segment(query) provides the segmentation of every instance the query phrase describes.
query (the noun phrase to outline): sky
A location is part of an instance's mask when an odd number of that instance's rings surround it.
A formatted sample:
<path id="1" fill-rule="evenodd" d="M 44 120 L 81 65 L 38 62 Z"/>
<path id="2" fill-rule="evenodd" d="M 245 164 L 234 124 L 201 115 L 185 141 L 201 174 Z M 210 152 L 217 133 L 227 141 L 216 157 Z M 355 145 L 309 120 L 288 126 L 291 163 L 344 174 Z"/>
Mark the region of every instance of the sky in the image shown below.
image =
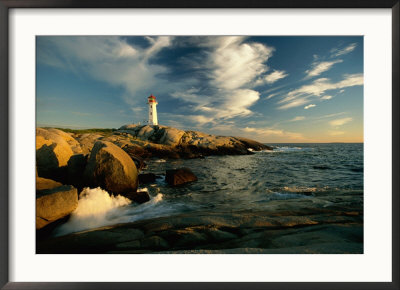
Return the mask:
<path id="1" fill-rule="evenodd" d="M 363 36 L 154 36 L 37 36 L 36 41 L 36 81 L 37 125 L 67 128 L 118 128 L 124 124 L 139 123 L 144 124 L 148 117 L 147 97 L 152 94 L 157 97 L 158 124 L 186 130 L 195 130 L 219 135 L 248 137 L 266 143 L 341 142 L 363 142 Z"/>

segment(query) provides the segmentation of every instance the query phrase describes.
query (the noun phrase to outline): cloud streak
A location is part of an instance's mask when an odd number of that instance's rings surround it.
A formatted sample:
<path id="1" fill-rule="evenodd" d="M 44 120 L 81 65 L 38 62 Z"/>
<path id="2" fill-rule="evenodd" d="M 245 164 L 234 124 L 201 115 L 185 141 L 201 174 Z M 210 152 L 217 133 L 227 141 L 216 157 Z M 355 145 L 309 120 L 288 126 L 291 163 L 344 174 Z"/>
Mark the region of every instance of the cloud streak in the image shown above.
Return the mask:
<path id="1" fill-rule="evenodd" d="M 339 63 L 344 62 L 341 60 L 334 60 L 336 61 L 331 61 L 315 62 L 312 64 L 312 68 L 306 71 L 307 77 L 309 78 L 317 76 L 327 71 L 332 68 L 333 65 Z"/>
<path id="2" fill-rule="evenodd" d="M 274 70 L 273 72 L 265 76 L 264 81 L 268 84 L 272 84 L 279 80 L 284 78 L 288 76 L 288 74 L 284 71 Z"/>
<path id="3" fill-rule="evenodd" d="M 284 96 L 278 103 L 279 107 L 277 108 L 282 110 L 296 107 L 301 106 L 313 100 L 324 100 L 324 95 L 326 91 L 341 89 L 354 86 L 359 86 L 363 85 L 363 74 L 351 74 L 349 75 L 345 75 L 343 79 L 337 82 L 332 82 L 327 78 L 320 78 L 316 80 L 309 84 L 301 86 L 301 87 L 291 91 Z"/>
<path id="4" fill-rule="evenodd" d="M 357 44 L 355 43 L 353 43 L 342 49 L 335 48 L 331 50 L 331 57 L 338 57 L 349 53 L 353 51 L 357 46 Z"/>
<path id="5" fill-rule="evenodd" d="M 305 110 L 306 108 L 306 110 L 317 106 L 315 104 L 311 104 L 304 107 Z"/>
<path id="6" fill-rule="evenodd" d="M 126 89 L 125 100 L 128 104 L 135 104 L 132 97 L 139 92 L 148 91 L 155 82 L 159 83 L 162 82 L 156 75 L 167 72 L 166 67 L 149 63 L 150 59 L 158 53 L 164 48 L 170 46 L 171 42 L 171 37 L 146 37 L 149 44 L 146 48 L 131 45 L 125 39 L 115 36 L 109 36 L 105 37 L 99 36 L 93 37 L 75 36 L 73 37 L 41 37 L 38 49 L 38 61 L 47 65 L 74 72 L 78 74 L 85 74 L 97 80 L 105 82 L 113 86 L 120 86 Z"/>
<path id="7" fill-rule="evenodd" d="M 330 121 L 329 124 L 334 127 L 339 127 L 352 121 L 354 119 L 350 117 L 345 117 L 347 118 L 342 118 Z"/>

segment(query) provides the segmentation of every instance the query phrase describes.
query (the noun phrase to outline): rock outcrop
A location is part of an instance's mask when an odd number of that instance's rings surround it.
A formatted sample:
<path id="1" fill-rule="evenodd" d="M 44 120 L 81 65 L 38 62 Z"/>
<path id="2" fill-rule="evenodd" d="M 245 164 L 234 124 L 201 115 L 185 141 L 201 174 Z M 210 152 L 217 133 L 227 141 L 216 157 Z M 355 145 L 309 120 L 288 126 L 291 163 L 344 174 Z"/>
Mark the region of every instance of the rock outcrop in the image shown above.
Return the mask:
<path id="1" fill-rule="evenodd" d="M 78 204 L 78 196 L 77 189 L 69 185 L 63 185 L 57 182 L 47 179 L 41 178 L 37 178 L 36 205 L 36 229 L 40 229 L 47 225 L 68 215 L 74 211 Z"/>
<path id="2" fill-rule="evenodd" d="M 82 149 L 79 142 L 71 136 L 72 135 L 59 129 L 53 128 L 48 128 L 47 131 L 58 135 L 64 139 L 70 146 L 74 154 L 77 154 L 82 153 Z"/>
<path id="3" fill-rule="evenodd" d="M 138 172 L 134 162 L 122 149 L 110 142 L 104 141 L 97 141 L 94 145 L 89 157 L 85 170 L 84 175 L 88 185 L 95 187 L 99 186 L 111 193 L 124 195 L 124 193 L 131 192 L 136 192 L 138 184 Z"/>
<path id="4" fill-rule="evenodd" d="M 253 140 L 240 137 L 217 136 L 195 131 L 185 131 L 174 128 L 162 126 L 139 125 L 132 124 L 123 126 L 116 133 L 127 138 L 131 138 L 129 142 L 124 143 L 122 147 L 128 154 L 140 156 L 145 158 L 154 156 L 164 158 L 196 158 L 211 155 L 235 155 L 252 154 L 252 151 L 268 150 L 272 150 L 273 148 Z"/>
<path id="5" fill-rule="evenodd" d="M 193 172 L 188 168 L 178 168 L 180 169 L 167 170 L 166 173 L 166 177 L 165 179 L 168 184 L 172 186 L 177 186 L 185 184 L 190 182 L 197 181 L 197 178 Z"/>

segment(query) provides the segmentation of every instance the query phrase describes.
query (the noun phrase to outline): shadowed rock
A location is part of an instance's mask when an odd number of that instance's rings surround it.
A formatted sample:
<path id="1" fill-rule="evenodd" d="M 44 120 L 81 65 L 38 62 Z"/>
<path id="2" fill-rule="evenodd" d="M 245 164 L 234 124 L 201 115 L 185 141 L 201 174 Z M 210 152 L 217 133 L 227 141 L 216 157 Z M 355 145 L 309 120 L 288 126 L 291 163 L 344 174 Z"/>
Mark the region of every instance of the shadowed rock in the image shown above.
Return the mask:
<path id="1" fill-rule="evenodd" d="M 97 141 L 91 151 L 84 174 L 89 185 L 95 187 L 99 186 L 111 193 L 122 195 L 127 192 L 134 192 L 137 190 L 138 182 L 138 173 L 135 164 L 128 154 L 116 145 L 106 141 Z"/>
<path id="2" fill-rule="evenodd" d="M 84 186 L 83 174 L 87 163 L 87 156 L 86 156 L 82 154 L 77 154 L 72 156 L 68 162 L 68 166 L 67 170 L 68 174 L 68 183 L 75 186 L 76 187 L 82 189 Z"/>
<path id="3" fill-rule="evenodd" d="M 66 180 L 66 168 L 68 161 L 73 154 L 71 147 L 63 137 L 53 132 L 40 128 L 36 128 L 36 163 L 39 176 L 54 179 L 58 181 L 65 182 Z"/>
<path id="4" fill-rule="evenodd" d="M 147 173 L 143 174 L 139 174 L 139 184 L 152 183 L 154 183 L 156 180 L 156 175 L 153 173 Z"/>

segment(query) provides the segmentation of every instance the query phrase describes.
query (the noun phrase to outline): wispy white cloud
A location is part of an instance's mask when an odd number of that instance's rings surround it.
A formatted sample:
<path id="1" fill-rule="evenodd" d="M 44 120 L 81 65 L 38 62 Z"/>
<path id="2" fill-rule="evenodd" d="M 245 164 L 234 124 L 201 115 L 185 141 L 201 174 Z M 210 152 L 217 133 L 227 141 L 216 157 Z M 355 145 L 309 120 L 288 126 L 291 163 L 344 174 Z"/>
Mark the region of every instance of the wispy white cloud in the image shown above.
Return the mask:
<path id="1" fill-rule="evenodd" d="M 306 106 L 305 105 L 304 109 L 309 109 L 317 106 L 315 104 L 311 104 Z"/>
<path id="2" fill-rule="evenodd" d="M 329 124 L 334 127 L 339 127 L 343 125 L 352 121 L 354 119 L 350 117 L 345 117 L 347 118 L 342 118 L 330 121 Z"/>
<path id="3" fill-rule="evenodd" d="M 122 96 L 128 104 L 132 105 L 135 103 L 132 98 L 135 93 L 150 89 L 155 83 L 159 84 L 163 81 L 156 77 L 158 74 L 167 72 L 167 68 L 149 62 L 151 58 L 157 54 L 160 50 L 171 45 L 171 37 L 164 36 L 156 37 L 147 37 L 149 44 L 148 48 L 137 47 L 130 44 L 122 38 L 115 36 L 101 37 L 103 36 L 89 37 L 80 36 L 68 37 L 65 36 L 61 37 L 40 37 L 41 45 L 38 46 L 38 62 L 65 70 L 73 71 L 78 74 L 86 74 L 95 79 L 105 82 L 114 86 L 120 86 L 126 89 L 126 93 Z"/>
<path id="4" fill-rule="evenodd" d="M 284 77 L 286 72 L 280 71 L 267 75 L 268 67 L 266 63 L 272 55 L 274 48 L 255 42 L 246 42 L 246 37 L 200 37 L 189 40 L 197 45 L 207 48 L 207 53 L 202 54 L 200 58 L 191 60 L 191 66 L 201 69 L 207 81 L 207 91 L 191 88 L 186 90 L 181 88 L 172 93 L 172 97 L 194 104 L 193 112 L 198 115 L 193 119 L 198 121 L 198 124 L 206 124 L 208 120 L 226 120 L 238 117 L 250 116 L 253 112 L 249 108 L 260 99 L 260 93 L 253 88 L 260 79 L 264 83 L 268 81 L 272 82 Z"/>
<path id="5" fill-rule="evenodd" d="M 285 71 L 281 70 L 281 71 L 278 70 L 274 70 L 273 72 L 265 76 L 264 81 L 268 84 L 272 84 L 279 80 L 284 78 L 288 76 L 288 75 Z"/>
<path id="6" fill-rule="evenodd" d="M 305 116 L 297 116 L 292 119 L 289 121 L 292 122 L 301 121 L 305 119 Z"/>
<path id="7" fill-rule="evenodd" d="M 338 57 L 349 53 L 353 51 L 357 46 L 357 44 L 355 43 L 353 43 L 342 49 L 337 48 L 333 48 L 331 51 L 331 57 Z"/>
<path id="8" fill-rule="evenodd" d="M 303 139 L 304 137 L 301 133 L 291 132 L 285 131 L 285 130 L 269 128 L 260 128 L 246 127 L 241 130 L 244 132 L 249 133 L 253 133 L 259 136 L 260 137 L 277 136 L 295 140 L 299 139 Z"/>
<path id="9" fill-rule="evenodd" d="M 306 70 L 306 73 L 308 78 L 317 76 L 330 69 L 335 64 L 343 62 L 342 60 L 335 60 L 333 61 L 329 61 L 315 62 L 312 64 L 312 68 L 308 70 Z"/>
<path id="10" fill-rule="evenodd" d="M 324 95 L 326 96 L 322 96 L 321 99 L 322 100 L 329 100 L 333 98 L 333 96 L 329 95 Z"/>
<path id="11" fill-rule="evenodd" d="M 304 105 L 312 100 L 320 100 L 326 91 L 345 88 L 347 87 L 358 86 L 363 85 L 363 74 L 351 74 L 349 75 L 345 75 L 341 81 L 336 82 L 332 82 L 327 78 L 320 78 L 316 80 L 309 84 L 301 86 L 301 87 L 291 91 L 284 96 L 278 103 L 280 105 L 277 109 L 287 109 Z"/>
<path id="12" fill-rule="evenodd" d="M 329 131 L 329 135 L 333 136 L 337 136 L 345 134 L 345 132 L 343 131 Z"/>

